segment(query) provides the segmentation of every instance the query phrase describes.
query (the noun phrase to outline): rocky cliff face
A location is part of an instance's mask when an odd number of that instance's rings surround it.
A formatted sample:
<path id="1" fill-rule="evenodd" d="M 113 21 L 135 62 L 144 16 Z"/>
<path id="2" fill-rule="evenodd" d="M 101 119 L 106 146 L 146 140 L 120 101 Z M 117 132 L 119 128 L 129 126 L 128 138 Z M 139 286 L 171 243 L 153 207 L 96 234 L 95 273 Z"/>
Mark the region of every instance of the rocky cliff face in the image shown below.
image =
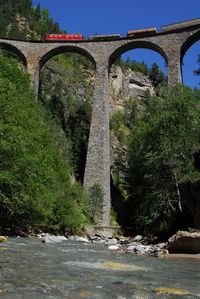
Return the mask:
<path id="1" fill-rule="evenodd" d="M 144 98 L 147 92 L 148 91 L 152 96 L 154 92 L 154 89 L 150 79 L 142 73 L 133 71 L 129 69 L 124 73 L 120 67 L 115 65 L 113 65 L 110 72 L 110 95 L 111 109 L 113 112 L 120 109 L 120 110 L 123 109 L 125 99 L 126 100 L 127 100 L 131 98 Z"/>
<path id="2" fill-rule="evenodd" d="M 111 113 L 123 109 L 125 101 L 131 98 L 145 98 L 147 90 L 152 96 L 154 92 L 154 88 L 150 79 L 142 73 L 133 71 L 129 69 L 123 72 L 120 66 L 113 65 L 109 74 Z M 81 65 L 79 74 L 77 75 L 76 71 L 67 68 L 63 65 L 51 59 L 46 65 L 46 70 L 49 74 L 46 84 L 49 85 L 49 76 L 51 79 L 52 89 L 54 89 L 55 82 L 60 79 L 63 83 L 64 89 L 62 93 L 72 94 L 79 99 L 84 102 L 88 96 L 92 98 L 93 91 L 95 83 L 95 73 L 94 69 L 86 68 Z M 52 93 L 51 89 L 50 95 Z"/>

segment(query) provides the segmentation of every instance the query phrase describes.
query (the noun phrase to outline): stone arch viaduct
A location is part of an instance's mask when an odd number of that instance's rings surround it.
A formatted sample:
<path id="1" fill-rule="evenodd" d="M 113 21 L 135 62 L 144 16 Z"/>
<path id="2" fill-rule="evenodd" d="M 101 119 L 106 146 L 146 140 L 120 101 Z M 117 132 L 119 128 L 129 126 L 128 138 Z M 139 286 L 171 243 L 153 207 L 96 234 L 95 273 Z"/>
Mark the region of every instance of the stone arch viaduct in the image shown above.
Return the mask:
<path id="1" fill-rule="evenodd" d="M 104 190 L 103 209 L 101 218 L 99 220 L 99 224 L 104 225 L 109 225 L 110 221 L 110 164 L 109 125 L 109 82 L 108 78 L 109 68 L 117 57 L 128 50 L 139 48 L 147 48 L 155 51 L 164 57 L 168 66 L 168 85 L 174 85 L 182 82 L 182 61 L 185 53 L 194 43 L 200 39 L 200 18 L 199 22 L 193 26 L 186 27 L 176 30 L 162 32 L 148 36 L 129 38 L 124 38 L 108 41 L 86 41 L 50 42 L 28 41 L 21 41 L 5 39 L 0 39 L 0 47 L 14 52 L 21 59 L 30 75 L 37 95 L 39 80 L 39 71 L 46 61 L 55 55 L 66 52 L 76 52 L 89 58 L 94 64 L 96 68 L 94 100 L 87 156 L 84 183 L 86 190 L 91 186 L 96 183 L 100 184 Z"/>

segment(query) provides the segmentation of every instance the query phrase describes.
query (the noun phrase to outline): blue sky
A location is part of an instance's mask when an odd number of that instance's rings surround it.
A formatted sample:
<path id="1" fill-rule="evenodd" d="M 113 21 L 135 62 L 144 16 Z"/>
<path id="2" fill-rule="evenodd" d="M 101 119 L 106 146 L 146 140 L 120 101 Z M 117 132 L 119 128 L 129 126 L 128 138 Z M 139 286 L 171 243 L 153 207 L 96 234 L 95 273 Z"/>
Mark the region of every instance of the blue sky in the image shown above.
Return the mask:
<path id="1" fill-rule="evenodd" d="M 155 27 L 159 30 L 162 25 L 174 23 L 196 18 L 200 18 L 200 0 L 127 0 L 32 0 L 34 6 L 40 3 L 41 8 L 49 8 L 51 18 L 60 24 L 60 28 L 65 30 L 69 33 L 79 32 L 86 36 L 94 34 L 112 34 L 116 33 L 125 34 L 130 30 Z M 184 84 L 188 85 L 192 87 L 199 86 L 200 78 L 193 75 L 193 70 L 197 68 L 197 55 L 200 54 L 200 40 L 187 51 L 184 58 L 183 75 Z M 137 49 L 126 53 L 125 56 L 129 56 L 133 59 L 139 61 L 144 60 L 150 67 L 154 61 L 167 73 L 163 58 L 156 53 L 149 50 Z"/>

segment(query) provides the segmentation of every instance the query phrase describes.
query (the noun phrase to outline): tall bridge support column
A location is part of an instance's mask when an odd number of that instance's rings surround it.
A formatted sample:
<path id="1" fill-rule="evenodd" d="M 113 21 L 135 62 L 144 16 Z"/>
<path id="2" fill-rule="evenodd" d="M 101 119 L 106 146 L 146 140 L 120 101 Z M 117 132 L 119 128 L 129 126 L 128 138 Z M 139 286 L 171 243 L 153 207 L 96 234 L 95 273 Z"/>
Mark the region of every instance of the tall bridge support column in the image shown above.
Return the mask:
<path id="1" fill-rule="evenodd" d="M 177 84 L 182 83 L 182 69 L 181 58 L 180 49 L 176 49 L 173 45 L 171 50 L 167 53 L 168 59 L 168 84 L 169 86 L 173 86 Z"/>
<path id="2" fill-rule="evenodd" d="M 86 165 L 84 179 L 84 186 L 86 191 L 95 184 L 98 184 L 102 189 L 104 193 L 102 204 L 102 211 L 97 219 L 99 225 L 109 225 L 110 223 L 110 179 L 110 152 L 109 129 L 109 114 L 110 110 L 109 97 L 109 87 L 108 70 L 108 66 L 106 63 L 102 63 L 98 62 L 97 65 L 94 96 L 93 103 L 92 117 L 90 129 L 89 143 L 88 145 Z"/>
<path id="3" fill-rule="evenodd" d="M 38 58 L 33 57 L 35 56 L 29 55 L 27 61 L 27 71 L 29 74 L 30 75 L 32 88 L 34 89 L 37 98 L 38 95 L 39 85 L 39 63 Z"/>

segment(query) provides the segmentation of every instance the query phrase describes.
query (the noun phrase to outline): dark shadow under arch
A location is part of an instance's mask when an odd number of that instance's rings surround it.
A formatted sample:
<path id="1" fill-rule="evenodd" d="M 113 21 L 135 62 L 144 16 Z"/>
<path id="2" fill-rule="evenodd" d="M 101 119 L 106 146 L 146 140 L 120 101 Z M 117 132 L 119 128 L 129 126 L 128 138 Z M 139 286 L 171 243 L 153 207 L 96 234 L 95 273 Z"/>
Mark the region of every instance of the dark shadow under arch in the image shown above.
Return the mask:
<path id="1" fill-rule="evenodd" d="M 133 41 L 131 42 L 126 44 L 120 47 L 114 51 L 111 55 L 109 59 L 109 68 L 110 68 L 116 59 L 121 55 L 126 52 L 130 50 L 133 50 L 139 48 L 149 49 L 154 51 L 161 55 L 165 60 L 167 64 L 167 57 L 164 51 L 160 47 L 155 44 L 151 42 L 145 41 Z"/>
<path id="2" fill-rule="evenodd" d="M 40 63 L 40 70 L 46 62 L 53 57 L 59 54 L 69 53 L 76 53 L 86 57 L 87 58 L 94 64 L 94 65 L 96 69 L 96 63 L 94 59 L 90 54 L 90 53 L 85 50 L 81 48 L 80 47 L 67 45 L 68 46 L 60 46 L 53 49 L 48 52 L 41 58 Z"/>
<path id="3" fill-rule="evenodd" d="M 0 42 L 0 48 L 11 52 L 15 54 L 18 58 L 21 62 L 22 61 L 23 64 L 26 68 L 27 66 L 27 62 L 26 58 L 22 52 L 16 47 L 8 43 L 2 42 Z"/>

